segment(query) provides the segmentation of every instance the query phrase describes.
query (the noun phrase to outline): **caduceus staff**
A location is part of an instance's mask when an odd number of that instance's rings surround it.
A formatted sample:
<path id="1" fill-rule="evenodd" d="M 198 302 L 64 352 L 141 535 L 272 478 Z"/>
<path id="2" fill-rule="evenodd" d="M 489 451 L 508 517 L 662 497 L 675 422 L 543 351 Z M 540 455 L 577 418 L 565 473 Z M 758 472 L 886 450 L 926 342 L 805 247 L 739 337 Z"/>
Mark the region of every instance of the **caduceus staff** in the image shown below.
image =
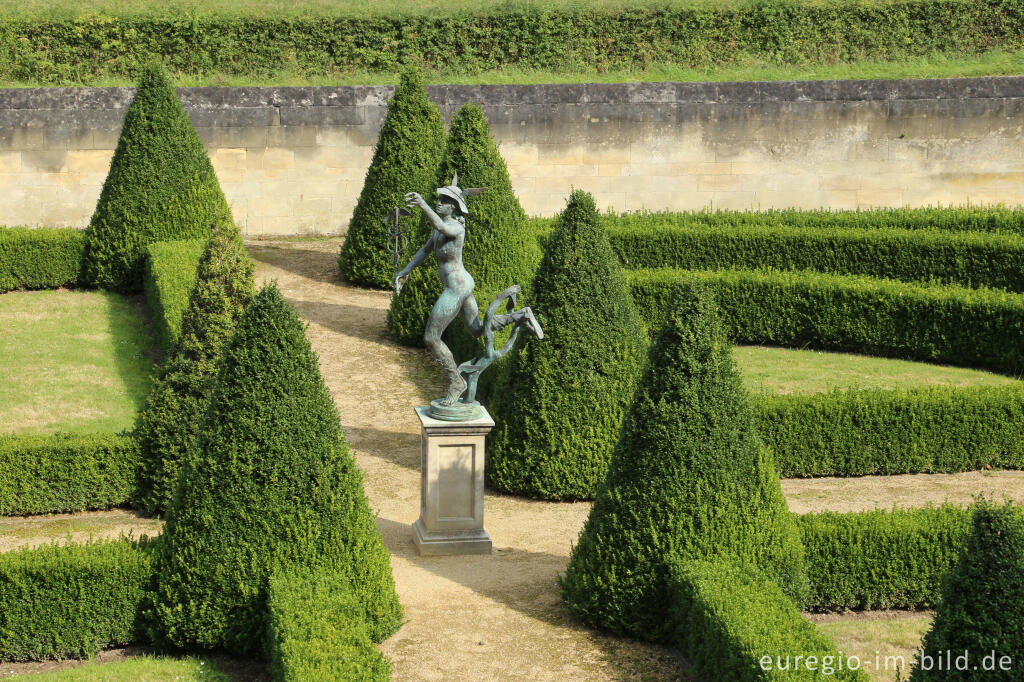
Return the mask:
<path id="1" fill-rule="evenodd" d="M 396 277 L 393 278 L 395 296 L 399 294 L 403 284 L 397 277 L 401 255 L 407 247 L 409 242 L 408 235 L 408 225 L 404 225 L 401 219 L 412 215 L 411 211 L 403 207 L 396 207 L 383 218 L 383 222 L 388 226 L 388 249 L 393 257 L 393 266 Z"/>

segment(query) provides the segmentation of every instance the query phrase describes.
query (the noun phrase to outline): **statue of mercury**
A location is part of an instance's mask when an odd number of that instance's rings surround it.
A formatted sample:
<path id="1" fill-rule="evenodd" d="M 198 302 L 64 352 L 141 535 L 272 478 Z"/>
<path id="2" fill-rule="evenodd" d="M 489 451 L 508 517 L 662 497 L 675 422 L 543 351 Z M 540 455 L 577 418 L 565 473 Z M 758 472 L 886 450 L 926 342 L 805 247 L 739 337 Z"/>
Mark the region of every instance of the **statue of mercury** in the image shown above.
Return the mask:
<path id="1" fill-rule="evenodd" d="M 513 286 L 501 293 L 490 306 L 483 320 L 479 318 L 478 304 L 474 296 L 475 281 L 463 264 L 462 254 L 466 231 L 466 217 L 469 213 L 465 198 L 483 192 L 487 188 L 459 188 L 457 173 L 449 186 L 437 188 L 437 201 L 434 209 L 415 191 L 405 195 L 406 206 L 422 208 L 433 229 L 432 234 L 410 261 L 394 278 L 393 287 L 397 297 L 412 270 L 422 264 L 432 251 L 436 259 L 443 291 L 435 303 L 427 321 L 424 340 L 448 376 L 449 385 L 446 395 L 436 402 L 443 407 L 455 406 L 470 387 L 470 402 L 475 395 L 476 379 L 480 372 L 510 349 L 515 337 L 510 338 L 504 350 L 493 350 L 493 332 L 516 323 L 515 335 L 521 327 L 538 338 L 543 338 L 543 332 L 531 309 L 526 307 L 513 311 L 515 295 L 521 287 Z M 457 366 L 452 353 L 442 339 L 443 332 L 460 313 L 472 336 L 485 336 L 488 347 L 483 360 L 479 359 Z M 505 299 L 511 299 L 506 314 L 494 314 L 498 306 Z M 470 374 L 470 383 L 461 375 Z"/>

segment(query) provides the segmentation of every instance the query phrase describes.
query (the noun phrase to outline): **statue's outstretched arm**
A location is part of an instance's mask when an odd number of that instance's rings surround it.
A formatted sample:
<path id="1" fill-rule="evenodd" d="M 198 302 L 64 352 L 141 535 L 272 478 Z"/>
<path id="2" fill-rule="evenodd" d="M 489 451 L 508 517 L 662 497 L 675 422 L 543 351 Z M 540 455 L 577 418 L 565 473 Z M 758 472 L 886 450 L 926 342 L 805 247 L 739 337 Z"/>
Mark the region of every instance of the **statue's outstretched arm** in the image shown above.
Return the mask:
<path id="1" fill-rule="evenodd" d="M 449 227 L 444 221 L 427 203 L 417 192 L 410 192 L 405 195 L 406 205 L 410 207 L 417 206 L 423 210 L 426 216 L 436 230 L 447 237 L 457 237 L 458 231 Z"/>
<path id="2" fill-rule="evenodd" d="M 401 290 L 401 285 L 414 269 L 423 263 L 430 254 L 433 248 L 434 235 L 432 232 L 431 235 L 424 244 L 416 253 L 410 261 L 395 277 L 393 283 L 393 289 L 397 292 Z"/>

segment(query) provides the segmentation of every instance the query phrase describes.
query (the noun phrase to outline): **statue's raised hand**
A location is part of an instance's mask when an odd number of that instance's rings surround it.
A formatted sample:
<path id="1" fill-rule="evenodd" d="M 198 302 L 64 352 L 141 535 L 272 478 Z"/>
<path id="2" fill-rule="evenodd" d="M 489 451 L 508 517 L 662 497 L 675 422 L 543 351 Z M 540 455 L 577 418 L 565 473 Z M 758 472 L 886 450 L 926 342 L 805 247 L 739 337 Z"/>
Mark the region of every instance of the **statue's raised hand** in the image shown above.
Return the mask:
<path id="1" fill-rule="evenodd" d="M 393 291 L 397 297 L 400 293 L 401 289 L 403 288 L 404 284 L 408 277 L 408 274 L 399 274 L 394 277 L 392 283 Z"/>
<path id="2" fill-rule="evenodd" d="M 416 207 L 427 208 L 427 204 L 420 194 L 416 192 L 408 192 L 404 197 L 407 207 Z"/>

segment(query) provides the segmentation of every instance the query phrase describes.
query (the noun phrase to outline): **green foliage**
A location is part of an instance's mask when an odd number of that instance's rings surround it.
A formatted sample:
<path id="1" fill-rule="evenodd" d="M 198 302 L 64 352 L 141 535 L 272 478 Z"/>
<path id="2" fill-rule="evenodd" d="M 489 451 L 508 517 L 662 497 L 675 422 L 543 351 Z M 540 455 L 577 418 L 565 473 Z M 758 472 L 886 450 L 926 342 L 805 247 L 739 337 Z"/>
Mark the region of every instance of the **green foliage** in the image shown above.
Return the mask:
<path id="1" fill-rule="evenodd" d="M 153 639 L 181 647 L 221 648 L 249 655 L 261 646 L 266 623 L 265 603 L 271 571 L 296 565 L 321 566 L 344 575 L 354 587 L 372 638 L 378 642 L 396 629 L 401 617 L 387 554 L 363 491 L 361 476 L 342 434 L 335 406 L 319 372 L 318 361 L 304 334 L 304 325 L 274 285 L 268 285 L 250 302 L 223 357 L 215 388 L 168 513 L 158 565 L 158 589 L 147 612 Z"/>
<path id="2" fill-rule="evenodd" d="M 270 577 L 268 593 L 268 631 L 266 655 L 273 678 L 281 682 L 334 682 L 340 680 L 390 680 L 390 664 L 373 645 L 365 622 L 363 610 L 358 597 L 343 575 L 327 571 L 313 571 L 304 568 L 276 573 Z"/>
<path id="3" fill-rule="evenodd" d="M 207 408 L 216 376 L 217 364 L 247 304 L 254 294 L 253 266 L 233 225 L 227 224 L 213 234 L 198 264 L 195 285 L 191 293 L 181 327 L 181 335 L 174 353 L 162 367 L 144 408 L 138 416 L 135 431 L 143 456 L 137 499 L 141 509 L 152 514 L 162 514 L 170 503 L 180 470 Z"/>
<path id="4" fill-rule="evenodd" d="M 489 488 L 548 499 L 591 499 L 605 475 L 624 415 L 632 398 L 647 344 L 645 332 L 626 283 L 600 223 L 592 196 L 577 190 L 570 197 L 546 250 L 532 287 L 532 303 L 545 334 L 543 341 L 530 337 L 520 340 L 510 356 L 508 369 L 499 382 L 493 406 L 497 427 L 490 440 L 486 472 Z"/>
<path id="5" fill-rule="evenodd" d="M 0 293 L 15 289 L 50 289 L 64 287 L 75 287 L 80 284 L 84 246 L 84 232 L 75 229 L 15 228 L 0 227 Z"/>
<path id="6" fill-rule="evenodd" d="M 764 680 L 815 680 L 826 679 L 866 681 L 870 679 L 864 672 L 843 667 L 834 644 L 816 630 L 779 586 L 751 567 L 723 561 L 685 561 L 670 565 L 669 594 L 669 618 L 674 630 L 670 640 L 695 668 L 702 679 L 741 682 Z M 798 664 L 793 660 L 802 657 Z"/>
<path id="7" fill-rule="evenodd" d="M 439 168 L 436 187 L 448 185 L 456 171 L 461 188 L 485 187 L 487 191 L 469 199 L 463 263 L 476 282 L 475 296 L 481 310 L 485 309 L 499 292 L 514 284 L 523 285 L 520 304 L 529 299 L 528 289 L 540 257 L 540 249 L 528 225 L 528 220 L 513 191 L 506 167 L 490 134 L 488 122 L 479 106 L 468 104 L 459 109 L 452 119 L 443 162 Z M 441 289 L 436 261 L 431 259 L 413 272 L 399 296 L 394 297 L 388 316 L 388 328 L 394 339 L 408 345 L 422 345 L 426 320 Z M 480 354 L 482 342 L 471 337 L 460 320 L 450 326 L 445 338 L 459 362 Z M 423 219 L 409 250 L 409 256 L 429 237 L 431 226 Z M 482 376 L 486 377 L 497 371 L 496 366 Z"/>
<path id="8" fill-rule="evenodd" d="M 981 286 L 1024 292 L 1024 237 L 1018 234 L 975 232 L 955 232 L 939 229 L 854 228 L 825 226 L 799 226 L 767 224 L 714 225 L 673 223 L 673 214 L 636 214 L 632 216 L 608 216 L 605 220 L 612 244 L 625 266 L 632 268 L 654 268 L 669 267 L 692 270 L 750 269 L 809 270 L 846 275 L 861 275 L 905 281 L 935 281 L 969 287 Z"/>
<path id="9" fill-rule="evenodd" d="M 931 232 L 985 232 L 1024 235 L 1024 208 L 1001 206 L 966 206 L 908 208 L 878 208 L 851 210 L 816 209 L 717 210 L 640 212 L 619 214 L 612 213 L 602 216 L 610 232 L 650 229 L 678 229 L 686 228 L 704 231 L 737 231 L 758 228 L 769 231 L 776 229 L 795 228 L 848 231 L 872 230 L 900 232 L 909 230 Z"/>
<path id="10" fill-rule="evenodd" d="M 154 242 L 146 247 L 147 255 L 145 269 L 144 288 L 155 332 L 164 357 L 170 356 L 178 342 L 183 317 L 196 281 L 198 263 L 206 246 L 206 240 L 184 240 L 180 241 Z"/>
<path id="11" fill-rule="evenodd" d="M 970 532 L 954 567 L 943 584 L 940 602 L 931 626 L 922 643 L 922 651 L 933 660 L 922 659 L 912 672 L 910 680 L 1020 680 L 1020 664 L 1024 657 L 1024 510 L 1007 503 L 1001 507 L 979 499 L 973 512 Z M 950 671 L 943 660 L 943 669 L 938 671 L 937 660 L 940 655 L 945 660 L 947 650 L 955 660 L 967 651 L 969 669 Z M 985 668 L 984 658 L 993 653 L 995 665 L 1006 664 L 1010 667 Z"/>
<path id="12" fill-rule="evenodd" d="M 20 661 L 91 657 L 103 648 L 132 644 L 143 639 L 137 625 L 140 606 L 152 577 L 152 557 L 154 542 L 122 540 L 61 546 L 55 545 L 0 554 L 0 661 Z"/>
<path id="13" fill-rule="evenodd" d="M 393 72 L 409 63 L 454 73 L 506 68 L 629 70 L 659 63 L 685 64 L 698 69 L 757 60 L 769 64 L 831 64 L 865 59 L 894 61 L 913 56 L 947 52 L 975 54 L 997 47 L 1012 49 L 1022 46 L 1022 10 L 1017 4 L 988 0 L 944 0 L 876 2 L 841 1 L 822 3 L 771 0 L 763 2 L 693 3 L 688 2 L 626 3 L 610 6 L 574 3 L 510 2 L 479 8 L 407 8 L 385 14 L 370 4 L 316 3 L 316 8 L 213 11 L 196 2 L 177 12 L 152 2 L 113 14 L 92 11 L 58 16 L 10 13 L 0 34 L 0 52 L 6 55 L 0 77 L 59 85 L 86 82 L 104 74 L 134 77 L 149 58 L 164 58 L 173 71 L 197 75 L 217 73 L 268 77 L 284 71 L 310 76 L 358 71 Z"/>
<path id="14" fill-rule="evenodd" d="M 60 434 L 53 435 L 0 435 L 0 516 L 70 512 L 101 509 L 126 504 L 134 498 L 135 482 L 141 459 L 136 440 L 128 435 L 94 434 L 76 435 Z"/>
<path id="15" fill-rule="evenodd" d="M 812 587 L 805 608 L 814 611 L 842 611 L 850 609 L 916 609 L 933 607 L 937 602 L 942 581 L 956 562 L 970 525 L 968 510 L 948 504 L 943 506 L 912 509 L 875 510 L 853 513 L 825 512 L 801 515 L 798 522 L 805 551 L 805 566 Z"/>
<path id="16" fill-rule="evenodd" d="M 668 617 L 668 567 L 671 560 L 725 558 L 746 561 L 759 567 L 795 599 L 802 600 L 806 586 L 799 535 L 787 508 L 771 460 L 756 434 L 753 416 L 709 293 L 704 287 L 678 288 L 673 298 L 673 310 L 650 352 L 647 367 L 626 419 L 607 474 L 560 584 L 568 609 L 587 623 L 646 639 L 664 640 L 671 635 Z"/>
<path id="17" fill-rule="evenodd" d="M 145 256 L 144 246 L 154 242 L 208 237 L 213 227 L 232 218 L 207 154 L 162 67 L 151 64 L 144 69 L 134 98 L 126 112 L 117 147 L 95 211 L 86 234 L 86 273 L 89 282 L 100 287 L 127 292 L 141 291 Z"/>
<path id="18" fill-rule="evenodd" d="M 1024 470 L 1024 387 L 1012 385 L 1005 387 L 925 387 L 910 390 L 898 389 L 843 390 L 809 395 L 760 396 L 755 400 L 759 433 L 775 454 L 775 463 L 782 477 L 883 475 L 911 473 L 949 473 L 979 470 L 987 466 Z"/>
<path id="19" fill-rule="evenodd" d="M 879 279 L 808 272 L 747 271 L 693 271 L 662 269 L 629 271 L 627 275 L 638 308 L 650 328 L 658 328 L 669 307 L 674 286 L 680 282 L 701 283 L 715 290 L 728 334 L 735 342 L 858 352 L 870 355 L 987 368 L 1008 373 L 1024 373 L 1024 347 L 1018 341 L 1024 334 L 1024 296 L 991 289 L 969 289 L 952 286 L 903 283 Z"/>
<path id="20" fill-rule="evenodd" d="M 428 197 L 435 188 L 433 184 L 445 147 L 444 121 L 440 111 L 427 97 L 422 72 L 411 70 L 404 72 L 391 100 L 366 177 L 339 256 L 339 269 L 347 279 L 358 284 L 385 288 L 390 286 L 395 273 L 392 254 L 388 252 L 388 227 L 381 219 L 396 206 L 404 206 L 404 194 L 414 191 Z"/>

